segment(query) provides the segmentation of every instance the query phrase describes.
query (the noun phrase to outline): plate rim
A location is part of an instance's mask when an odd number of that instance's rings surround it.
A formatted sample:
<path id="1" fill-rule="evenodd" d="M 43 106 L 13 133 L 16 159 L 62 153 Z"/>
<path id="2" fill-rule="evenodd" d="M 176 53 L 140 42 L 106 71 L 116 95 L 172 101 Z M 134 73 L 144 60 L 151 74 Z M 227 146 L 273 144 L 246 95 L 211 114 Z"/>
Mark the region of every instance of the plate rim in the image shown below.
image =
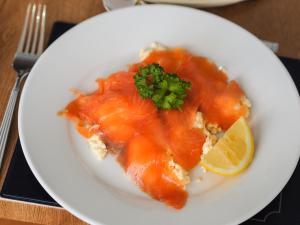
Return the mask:
<path id="1" fill-rule="evenodd" d="M 88 23 L 94 20 L 107 14 L 116 14 L 120 11 L 133 10 L 139 10 L 138 7 L 149 8 L 155 8 L 153 7 L 162 8 L 160 7 L 168 8 L 172 8 L 192 11 L 196 11 L 203 14 L 216 18 L 232 25 L 236 28 L 250 36 L 258 41 L 265 48 L 272 54 L 272 56 L 277 62 L 284 70 L 293 87 L 293 92 L 299 93 L 289 73 L 278 57 L 274 55 L 272 51 L 265 46 L 258 38 L 248 31 L 242 27 L 226 19 L 208 12 L 196 9 L 180 6 L 160 4 L 156 4 L 154 5 L 146 5 L 135 7 L 129 7 L 115 10 L 111 12 L 107 12 L 96 15 L 85 20 L 81 22 L 66 32 L 60 37 L 53 42 L 45 51 L 50 51 L 48 50 L 55 47 L 55 43 L 63 38 L 65 38 L 78 29 L 83 25 Z M 89 223 L 98 225 L 99 221 L 96 221 L 92 218 L 86 216 L 72 207 L 72 206 L 65 202 L 62 197 L 52 191 L 48 184 L 45 181 L 36 168 L 33 161 L 31 159 L 28 149 L 26 145 L 26 139 L 23 132 L 23 127 L 22 120 L 24 99 L 30 82 L 27 81 L 24 86 L 24 89 L 21 96 L 20 100 L 20 104 L 18 116 L 19 134 L 20 140 L 26 160 L 28 163 L 34 175 L 40 183 L 50 196 L 54 199 L 62 206 L 74 215 L 80 218 Z M 265 198 L 255 209 L 249 210 L 247 214 L 244 214 L 244 216 L 240 216 L 231 222 L 240 223 L 248 219 L 257 213 L 270 203 L 282 190 L 287 183 L 290 179 L 294 172 L 300 157 L 300 148 L 298 151 L 298 157 L 291 171 L 289 176 L 283 181 L 284 185 L 276 190 L 272 190 L 269 195 L 268 199 Z M 39 66 L 40 59 L 39 59 L 34 66 L 32 70 Z M 26 80 L 31 80 L 33 76 L 29 76 Z M 40 58 L 44 58 L 46 54 L 43 53 Z M 300 110 L 300 101 L 297 106 Z"/>
<path id="2" fill-rule="evenodd" d="M 208 8 L 215 7 L 219 7 L 231 5 L 239 3 L 246 1 L 247 0 L 214 0 L 214 2 L 212 2 L 205 0 L 147 0 L 145 1 L 150 3 L 167 4 L 176 4 L 188 6 L 197 7 Z"/>

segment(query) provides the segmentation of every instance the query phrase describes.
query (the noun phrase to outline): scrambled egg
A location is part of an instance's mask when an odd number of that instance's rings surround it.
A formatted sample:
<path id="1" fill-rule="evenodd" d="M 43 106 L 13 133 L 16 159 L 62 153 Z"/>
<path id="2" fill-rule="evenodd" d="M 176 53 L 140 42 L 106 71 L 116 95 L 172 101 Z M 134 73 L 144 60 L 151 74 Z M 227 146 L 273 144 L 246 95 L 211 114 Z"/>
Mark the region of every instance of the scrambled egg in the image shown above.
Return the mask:
<path id="1" fill-rule="evenodd" d="M 237 103 L 234 107 L 234 109 L 239 110 L 241 106 L 246 106 L 248 110 L 245 116 L 247 118 L 249 115 L 251 106 L 252 106 L 250 101 L 246 96 L 242 96 L 239 102 L 240 103 Z"/>
<path id="2" fill-rule="evenodd" d="M 94 135 L 88 139 L 89 146 L 92 151 L 97 155 L 98 159 L 103 160 L 106 156 L 108 152 L 106 146 L 100 138 L 99 135 Z"/>
<path id="3" fill-rule="evenodd" d="M 209 123 L 205 123 L 205 121 L 201 112 L 197 112 L 196 115 L 194 123 L 194 127 L 199 129 L 202 130 L 206 137 L 205 143 L 203 145 L 203 150 L 202 148 L 203 153 L 202 156 L 208 153 L 213 147 L 216 143 L 218 139 L 217 135 L 222 132 L 222 129 L 216 124 Z"/>
<path id="4" fill-rule="evenodd" d="M 149 47 L 141 49 L 139 53 L 140 60 L 142 61 L 149 56 L 149 54 L 153 51 L 159 51 L 166 50 L 167 48 L 167 47 L 157 42 L 152 42 L 154 43 L 151 43 Z"/>
<path id="5" fill-rule="evenodd" d="M 196 128 L 203 129 L 205 128 L 205 125 L 202 113 L 201 112 L 197 112 L 196 115 L 194 123 L 194 127 Z"/>
<path id="6" fill-rule="evenodd" d="M 188 184 L 189 182 L 190 184 L 190 178 L 187 171 L 183 169 L 180 165 L 176 163 L 172 160 L 170 160 L 168 165 L 169 165 L 170 169 L 171 168 L 178 179 L 183 182 L 184 185 Z"/>

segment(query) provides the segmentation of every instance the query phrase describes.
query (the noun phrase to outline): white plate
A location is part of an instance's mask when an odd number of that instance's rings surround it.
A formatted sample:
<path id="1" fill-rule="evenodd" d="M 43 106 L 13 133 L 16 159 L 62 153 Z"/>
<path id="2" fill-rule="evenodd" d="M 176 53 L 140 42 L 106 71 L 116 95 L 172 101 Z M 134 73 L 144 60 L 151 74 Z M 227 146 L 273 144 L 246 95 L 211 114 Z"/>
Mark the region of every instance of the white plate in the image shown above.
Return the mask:
<path id="1" fill-rule="evenodd" d="M 169 3 L 187 5 L 197 7 L 213 7 L 224 6 L 233 4 L 241 2 L 246 0 L 146 0 L 147 2 L 156 3 Z"/>
<path id="2" fill-rule="evenodd" d="M 239 223 L 252 216 L 264 207 L 277 195 L 287 182 L 296 166 L 300 152 L 300 140 L 297 136 L 300 132 L 300 111 L 298 94 L 290 76 L 276 56 L 256 38 L 246 31 L 230 22 L 208 13 L 193 9 L 175 6 L 149 5 L 147 6 L 127 8 L 99 15 L 82 23 L 66 33 L 45 51 L 33 68 L 23 90 L 20 104 L 19 119 L 20 138 L 26 158 L 33 172 L 46 191 L 61 205 L 80 218 L 92 224 L 121 225 L 173 225 L 218 224 L 222 225 Z M 94 81 L 97 77 L 104 76 L 118 69 L 125 69 L 127 64 L 137 61 L 139 49 L 148 46 L 153 40 L 171 46 L 182 46 L 197 54 L 203 55 L 212 59 L 219 65 L 226 66 L 230 78 L 238 80 L 253 103 L 251 125 L 254 131 L 256 146 L 256 153 L 253 163 L 245 173 L 233 178 L 224 178 L 208 173 L 200 184 L 194 183 L 189 189 L 191 194 L 185 208 L 177 211 L 151 199 L 128 181 L 121 168 L 112 157 L 100 163 L 89 150 L 86 142 L 77 133 L 71 123 L 57 116 L 56 112 L 63 108 L 73 97 L 69 90 L 73 86 L 88 92 L 96 88 Z"/>

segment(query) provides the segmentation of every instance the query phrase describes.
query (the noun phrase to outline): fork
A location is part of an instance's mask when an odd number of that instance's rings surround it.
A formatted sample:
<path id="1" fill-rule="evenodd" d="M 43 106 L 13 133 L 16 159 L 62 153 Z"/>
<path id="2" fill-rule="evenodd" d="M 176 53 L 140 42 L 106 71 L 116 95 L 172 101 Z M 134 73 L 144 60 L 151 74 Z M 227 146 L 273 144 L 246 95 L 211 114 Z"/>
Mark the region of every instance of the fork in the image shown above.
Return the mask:
<path id="1" fill-rule="evenodd" d="M 21 87 L 22 81 L 26 78 L 34 64 L 43 51 L 44 41 L 45 26 L 46 14 L 46 4 L 35 4 L 29 3 L 27 7 L 24 25 L 16 52 L 14 58 L 12 66 L 16 72 L 16 78 L 15 83 L 11 92 L 10 96 L 3 119 L 0 129 L 0 169 L 6 145 L 16 101 Z"/>

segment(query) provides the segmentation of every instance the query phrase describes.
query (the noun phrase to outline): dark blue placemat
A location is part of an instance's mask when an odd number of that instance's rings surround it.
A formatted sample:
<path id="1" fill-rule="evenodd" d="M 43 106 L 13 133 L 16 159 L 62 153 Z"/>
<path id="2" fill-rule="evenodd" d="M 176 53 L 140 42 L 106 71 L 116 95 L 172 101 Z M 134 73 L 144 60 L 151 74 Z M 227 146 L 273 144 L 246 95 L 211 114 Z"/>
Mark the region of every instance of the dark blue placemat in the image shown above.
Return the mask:
<path id="1" fill-rule="evenodd" d="M 19 141 L 18 141 L 5 179 L 3 187 L 0 193 L 2 197 L 18 200 L 55 206 L 59 206 L 47 193 L 38 182 L 32 173 L 26 161 Z M 300 168 L 299 163 L 292 177 L 286 186 L 280 194 L 266 207 L 263 210 L 247 221 L 242 224 L 245 225 L 300 225 L 300 208 L 299 204 L 300 200 Z M 299 91 L 300 86 L 300 61 L 298 60 L 283 57 L 279 57 L 289 71 Z M 49 44 L 50 44 L 63 33 L 75 25 L 62 22 L 56 22 L 53 27 L 49 40 Z"/>

